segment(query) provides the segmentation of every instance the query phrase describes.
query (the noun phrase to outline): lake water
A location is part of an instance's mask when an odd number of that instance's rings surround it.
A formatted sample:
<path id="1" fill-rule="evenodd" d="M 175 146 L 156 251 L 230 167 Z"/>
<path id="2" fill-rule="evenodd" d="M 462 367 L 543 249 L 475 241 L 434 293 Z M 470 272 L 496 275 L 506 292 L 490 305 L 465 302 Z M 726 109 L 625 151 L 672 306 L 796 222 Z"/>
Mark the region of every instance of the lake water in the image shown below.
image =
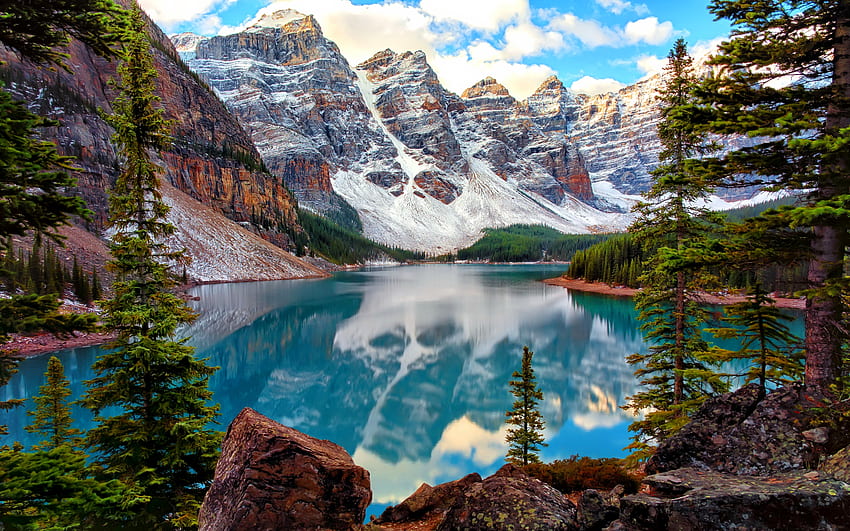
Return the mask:
<path id="1" fill-rule="evenodd" d="M 570 291 L 538 282 L 562 273 L 563 265 L 423 265 L 344 272 L 329 279 L 210 285 L 193 288 L 200 319 L 186 332 L 200 355 L 221 368 L 211 379 L 216 401 L 220 402 L 222 430 L 243 407 L 250 407 L 275 420 L 314 436 L 341 444 L 372 475 L 373 514 L 411 494 L 423 481 L 433 485 L 476 471 L 487 476 L 503 465 L 506 452 L 504 414 L 512 403 L 508 382 L 520 365 L 524 344 L 534 351 L 533 365 L 544 399 L 541 409 L 547 423 L 545 435 L 549 445 L 541 455 L 547 461 L 578 454 L 595 457 L 620 456 L 628 440 L 629 416 L 619 408 L 637 388 L 625 355 L 645 350 L 631 300 Z M 31 397 L 42 383 L 48 355 L 22 361 L 20 371 L 0 393 L 2 399 Z M 65 351 L 60 354 L 75 397 L 83 391 L 83 381 L 94 376 L 89 368 L 101 349 L 95 347 Z M 0 444 L 18 440 L 28 445 L 38 442 L 22 429 L 29 421 L 22 407 L 10 413 L 0 412 L 0 423 L 9 424 L 10 436 L 0 438 Z M 90 414 L 78 408 L 74 410 L 78 427 L 86 429 Z"/>

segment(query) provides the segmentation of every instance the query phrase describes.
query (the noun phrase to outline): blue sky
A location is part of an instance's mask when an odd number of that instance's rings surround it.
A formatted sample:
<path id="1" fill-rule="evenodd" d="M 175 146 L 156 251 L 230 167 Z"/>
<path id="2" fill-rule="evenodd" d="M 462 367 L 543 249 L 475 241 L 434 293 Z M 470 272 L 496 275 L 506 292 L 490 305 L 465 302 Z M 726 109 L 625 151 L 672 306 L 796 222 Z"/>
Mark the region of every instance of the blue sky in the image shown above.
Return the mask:
<path id="1" fill-rule="evenodd" d="M 727 21 L 715 21 L 704 3 L 698 0 L 589 0 L 585 1 L 513 0 L 139 0 L 142 6 L 163 29 L 170 33 L 188 31 L 208 35 L 232 33 L 247 25 L 262 12 L 290 8 L 316 17 L 326 36 L 337 43 L 348 60 L 354 65 L 386 47 L 397 51 L 424 50 L 444 86 L 458 92 L 487 76 L 496 77 L 518 100 L 527 97 L 548 76 L 554 74 L 575 91 L 589 93 L 609 91 L 634 82 L 659 69 L 674 41 L 679 37 L 685 38 L 695 56 L 730 33 Z"/>

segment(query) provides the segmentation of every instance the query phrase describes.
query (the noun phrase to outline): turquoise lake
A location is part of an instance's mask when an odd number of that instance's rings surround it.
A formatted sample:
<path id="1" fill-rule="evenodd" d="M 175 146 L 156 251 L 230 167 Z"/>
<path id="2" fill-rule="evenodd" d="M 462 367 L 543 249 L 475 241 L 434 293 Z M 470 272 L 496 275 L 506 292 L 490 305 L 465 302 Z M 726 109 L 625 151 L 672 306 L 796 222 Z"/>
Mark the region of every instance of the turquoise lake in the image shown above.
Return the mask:
<path id="1" fill-rule="evenodd" d="M 372 514 L 409 496 L 423 481 L 433 485 L 474 472 L 490 475 L 504 463 L 504 414 L 513 401 L 507 385 L 513 371 L 519 369 L 524 344 L 534 351 L 533 365 L 544 399 L 541 409 L 547 424 L 542 458 L 547 461 L 578 454 L 594 457 L 621 456 L 628 440 L 629 415 L 619 407 L 637 389 L 632 369 L 623 358 L 645 349 L 631 300 L 571 291 L 539 282 L 563 273 L 564 265 L 426 265 L 370 269 L 337 274 L 329 279 L 206 285 L 191 290 L 200 319 L 185 332 L 198 354 L 221 368 L 211 379 L 216 401 L 221 404 L 221 430 L 246 406 L 317 438 L 337 442 L 371 473 L 373 494 Z M 0 392 L 2 399 L 30 397 L 39 391 L 49 355 L 22 361 L 19 373 Z M 75 397 L 83 391 L 83 381 L 94 376 L 89 368 L 101 349 L 93 347 L 60 352 Z M 0 444 L 37 442 L 23 428 L 29 421 L 23 407 L 0 415 L 0 423 L 9 425 L 10 435 L 0 438 Z M 77 426 L 85 429 L 91 418 L 87 411 L 75 408 Z"/>

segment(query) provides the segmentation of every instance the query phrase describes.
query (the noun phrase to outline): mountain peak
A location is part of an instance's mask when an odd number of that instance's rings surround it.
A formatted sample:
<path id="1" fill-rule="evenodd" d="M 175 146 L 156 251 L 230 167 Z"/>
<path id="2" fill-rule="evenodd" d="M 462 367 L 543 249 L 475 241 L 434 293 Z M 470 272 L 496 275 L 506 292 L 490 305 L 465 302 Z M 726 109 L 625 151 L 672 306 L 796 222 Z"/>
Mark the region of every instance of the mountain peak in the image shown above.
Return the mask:
<path id="1" fill-rule="evenodd" d="M 566 88 L 560 79 L 556 75 L 551 75 L 542 82 L 540 86 L 536 89 L 535 93 L 539 93 L 543 92 L 554 91 L 560 92 L 566 90 Z"/>
<path id="2" fill-rule="evenodd" d="M 270 28 L 283 28 L 297 21 L 302 25 L 305 25 L 314 28 L 318 25 L 312 15 L 306 15 L 295 10 L 291 9 L 285 9 L 263 14 L 245 31 L 252 32 L 261 31 Z"/>
<path id="3" fill-rule="evenodd" d="M 205 39 L 206 37 L 190 32 L 182 32 L 184 33 L 174 34 L 169 37 L 173 43 L 175 48 L 179 52 L 195 52 L 196 49 L 199 42 Z"/>
<path id="4" fill-rule="evenodd" d="M 494 78 L 488 76 L 483 79 L 464 91 L 461 98 L 468 99 L 486 96 L 510 96 L 509 92 L 506 87 L 497 82 Z"/>

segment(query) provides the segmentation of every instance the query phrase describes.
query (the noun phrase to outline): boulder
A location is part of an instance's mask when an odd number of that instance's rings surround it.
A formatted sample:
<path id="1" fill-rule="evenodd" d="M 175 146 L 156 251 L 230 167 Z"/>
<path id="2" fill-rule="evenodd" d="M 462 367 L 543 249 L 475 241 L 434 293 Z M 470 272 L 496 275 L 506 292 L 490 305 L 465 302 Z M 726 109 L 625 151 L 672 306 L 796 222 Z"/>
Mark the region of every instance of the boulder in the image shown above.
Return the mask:
<path id="1" fill-rule="evenodd" d="M 432 487 L 424 483 L 413 495 L 394 507 L 390 507 L 373 523 L 378 529 L 457 530 L 499 530 L 516 529 L 539 530 L 578 530 L 576 507 L 557 490 L 527 475 L 520 469 L 512 465 L 505 465 L 494 475 L 482 480 L 478 474 L 471 474 L 459 480 Z"/>
<path id="2" fill-rule="evenodd" d="M 578 502 L 578 522 L 582 530 L 593 531 L 598 531 L 603 529 L 619 517 L 619 498 L 615 495 L 604 496 L 594 489 L 588 489 L 582 492 Z M 616 500 L 616 506 L 610 501 L 612 498 Z"/>
<path id="3" fill-rule="evenodd" d="M 430 521 L 437 517 L 444 516 L 459 498 L 474 484 L 482 481 L 481 475 L 474 473 L 458 480 L 438 485 L 434 487 L 424 483 L 409 497 L 397 505 L 388 507 L 374 523 L 379 525 L 393 523 L 407 523 L 426 520 Z"/>
<path id="4" fill-rule="evenodd" d="M 803 435 L 809 427 L 812 405 L 801 386 L 790 386 L 773 391 L 760 401 L 757 385 L 750 384 L 734 392 L 709 399 L 686 426 L 659 446 L 656 452 L 647 462 L 646 471 L 651 474 L 686 467 L 745 475 L 768 475 L 781 471 L 797 470 L 812 466 L 816 463 L 823 446 L 812 439 L 823 440 L 823 432 L 808 432 L 809 438 Z"/>
<path id="5" fill-rule="evenodd" d="M 277 423 L 249 408 L 244 408 L 232 422 L 224 439 L 221 457 L 216 467 L 214 479 L 200 510 L 199 521 L 201 530 L 284 529 L 354 529 L 362 525 L 371 497 L 369 472 L 357 465 L 343 448 L 329 441 L 319 440 Z"/>
<path id="6" fill-rule="evenodd" d="M 522 471 L 512 465 L 505 465 L 495 474 L 478 483 L 473 483 L 456 501 L 436 529 L 443 531 L 463 529 L 471 531 L 484 530 L 517 529 L 554 531 L 559 530 L 579 530 L 576 507 L 562 493 L 538 480 L 525 475 Z"/>
<path id="7" fill-rule="evenodd" d="M 839 480 L 850 483 L 850 447 L 849 445 L 831 456 L 821 465 L 820 470 Z M 850 514 L 847 519 L 850 520 Z"/>
<path id="8" fill-rule="evenodd" d="M 850 485 L 816 472 L 792 471 L 766 476 L 742 476 L 688 468 L 684 468 L 650 476 L 644 479 L 648 492 L 624 497 L 621 501 L 620 519 L 607 529 L 636 531 L 643 530 L 699 530 L 703 531 L 736 529 L 759 530 L 785 529 L 810 530 L 850 529 Z"/>

